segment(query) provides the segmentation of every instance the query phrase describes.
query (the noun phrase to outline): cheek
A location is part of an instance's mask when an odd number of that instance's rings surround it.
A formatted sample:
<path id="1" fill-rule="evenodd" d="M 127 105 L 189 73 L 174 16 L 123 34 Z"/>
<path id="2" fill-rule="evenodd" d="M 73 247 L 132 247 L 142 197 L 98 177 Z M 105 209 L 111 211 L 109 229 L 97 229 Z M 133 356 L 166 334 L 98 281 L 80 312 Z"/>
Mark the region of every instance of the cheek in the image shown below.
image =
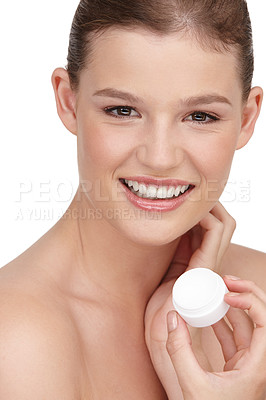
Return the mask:
<path id="1" fill-rule="evenodd" d="M 113 173 L 118 166 L 128 157 L 130 149 L 130 144 L 127 139 L 125 133 L 121 129 L 121 133 L 116 129 L 114 133 L 112 128 L 107 126 L 95 124 L 87 124 L 80 127 L 78 138 L 78 151 L 80 168 L 82 169 L 86 168 L 88 174 L 92 174 L 99 176 Z"/>
<path id="2" fill-rule="evenodd" d="M 201 176 L 202 187 L 201 190 L 205 192 L 204 198 L 210 200 L 217 200 L 220 196 L 226 184 L 230 171 L 232 162 L 234 155 L 236 143 L 236 135 L 232 133 L 232 135 L 221 135 L 211 140 L 207 140 L 203 143 L 198 143 L 197 148 L 194 148 L 194 156 L 193 161 L 196 168 L 199 172 Z"/>
<path id="3" fill-rule="evenodd" d="M 215 180 L 220 180 L 227 177 L 229 173 L 235 149 L 227 143 L 221 142 L 220 144 L 214 147 L 210 147 L 201 152 L 202 157 L 198 160 L 201 166 L 200 170 L 201 170 L 205 177 Z"/>

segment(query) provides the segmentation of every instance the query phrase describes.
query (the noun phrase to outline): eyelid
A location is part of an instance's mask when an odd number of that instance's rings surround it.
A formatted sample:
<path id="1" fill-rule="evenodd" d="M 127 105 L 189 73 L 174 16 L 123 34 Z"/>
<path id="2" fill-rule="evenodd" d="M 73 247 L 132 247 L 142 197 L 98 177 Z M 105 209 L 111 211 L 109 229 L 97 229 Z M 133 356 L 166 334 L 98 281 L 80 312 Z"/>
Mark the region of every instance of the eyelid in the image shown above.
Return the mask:
<path id="1" fill-rule="evenodd" d="M 103 111 L 108 115 L 115 118 L 124 120 L 127 119 L 137 118 L 141 118 L 141 116 L 137 110 L 134 107 L 126 105 L 118 105 L 114 106 L 109 106 L 104 108 Z M 213 123 L 219 121 L 220 117 L 216 114 L 215 113 L 198 110 L 191 112 L 186 116 L 184 117 L 183 121 L 188 121 L 194 124 L 201 125 L 199 124 L 205 125 L 209 123 Z M 121 115 L 121 116 L 113 114 L 112 111 L 119 109 L 119 108 L 123 108 L 128 109 L 137 113 L 139 115 L 135 115 L 125 116 Z M 196 113 L 205 115 L 209 120 L 205 121 L 202 121 L 188 120 L 188 117 L 192 116 L 194 114 L 198 114 Z"/>
<path id="2" fill-rule="evenodd" d="M 104 108 L 104 112 L 112 117 L 120 119 L 138 118 L 141 118 L 141 116 L 137 110 L 134 107 L 125 105 L 120 105 L 116 106 L 109 106 Z M 136 112 L 139 115 L 137 116 L 121 116 L 113 114 L 112 115 L 112 111 L 113 111 L 120 108 L 127 108 L 131 110 Z"/>
<path id="3" fill-rule="evenodd" d="M 209 123 L 216 122 L 220 121 L 220 117 L 216 114 L 215 113 L 198 110 L 191 112 L 185 117 L 184 116 L 184 121 L 188 120 L 187 118 L 193 115 L 199 113 L 197 114 L 202 114 L 209 118 L 209 121 L 198 121 L 190 120 L 190 122 L 197 124 L 205 124 L 205 125 Z"/>

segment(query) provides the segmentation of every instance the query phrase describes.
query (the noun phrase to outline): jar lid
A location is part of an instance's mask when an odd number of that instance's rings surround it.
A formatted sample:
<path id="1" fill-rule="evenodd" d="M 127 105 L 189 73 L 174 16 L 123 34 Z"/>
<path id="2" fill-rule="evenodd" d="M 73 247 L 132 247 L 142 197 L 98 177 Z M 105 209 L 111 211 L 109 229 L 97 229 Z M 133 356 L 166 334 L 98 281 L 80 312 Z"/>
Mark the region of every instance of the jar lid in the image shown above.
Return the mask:
<path id="1" fill-rule="evenodd" d="M 207 268 L 194 268 L 182 274 L 177 280 L 173 288 L 173 301 L 177 307 L 177 308 L 191 312 L 201 311 L 207 307 L 211 306 L 219 294 L 220 290 L 219 291 L 220 284 L 219 280 L 222 280 L 222 279 L 218 274 Z M 224 286 L 223 280 L 222 282 Z"/>

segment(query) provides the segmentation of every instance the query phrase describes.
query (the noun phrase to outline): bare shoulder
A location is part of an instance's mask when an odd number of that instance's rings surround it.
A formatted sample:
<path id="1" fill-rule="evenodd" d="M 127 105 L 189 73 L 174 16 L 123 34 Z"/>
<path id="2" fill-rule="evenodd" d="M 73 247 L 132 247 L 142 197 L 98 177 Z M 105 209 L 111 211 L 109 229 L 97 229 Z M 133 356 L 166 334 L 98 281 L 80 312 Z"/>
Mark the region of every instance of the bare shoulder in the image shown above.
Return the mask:
<path id="1" fill-rule="evenodd" d="M 243 279 L 250 280 L 254 282 L 259 286 L 266 291 L 266 253 L 265 253 L 249 248 L 234 244 L 231 244 L 223 260 L 222 266 L 221 275 L 229 274 L 237 276 Z"/>
<path id="2" fill-rule="evenodd" d="M 0 337 L 0 373 L 1 377 L 0 398 L 7 400 L 28 400 L 42 398 L 52 400 L 61 398 L 72 400 L 78 400 L 79 387 L 78 354 L 78 341 L 74 332 L 73 325 L 60 306 L 47 294 L 47 299 L 44 295 L 44 291 L 37 296 L 36 291 L 25 290 L 22 284 L 20 288 L 10 280 L 10 269 L 7 274 L 5 270 L 1 275 L 0 290 L 0 318 L 1 322 Z"/>

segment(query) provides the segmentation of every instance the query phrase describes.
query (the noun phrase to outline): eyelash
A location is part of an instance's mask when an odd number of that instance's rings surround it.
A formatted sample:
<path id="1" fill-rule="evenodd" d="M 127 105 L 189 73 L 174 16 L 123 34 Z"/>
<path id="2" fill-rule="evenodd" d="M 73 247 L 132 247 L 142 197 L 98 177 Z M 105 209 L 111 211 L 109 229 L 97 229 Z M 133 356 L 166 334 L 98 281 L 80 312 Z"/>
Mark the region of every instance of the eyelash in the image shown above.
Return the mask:
<path id="1" fill-rule="evenodd" d="M 207 121 L 200 121 L 190 120 L 190 122 L 199 125 L 205 125 L 207 124 L 216 122 L 220 120 L 218 116 L 202 111 L 194 111 L 194 112 L 189 114 L 185 119 L 191 116 L 198 114 L 200 114 L 206 118 L 210 119 Z"/>
<path id="2" fill-rule="evenodd" d="M 120 109 L 129 109 L 127 110 L 138 112 L 135 109 L 129 106 L 116 106 L 114 107 L 110 107 L 104 108 L 104 112 L 112 117 L 122 119 L 133 118 L 131 117 L 133 116 L 120 116 L 113 114 L 112 115 L 112 111 Z M 133 117 L 134 118 L 137 118 L 135 117 L 137 116 Z"/>
<path id="3" fill-rule="evenodd" d="M 200 111 L 194 111 L 194 112 L 185 117 L 184 120 L 187 120 L 188 117 L 192 117 L 193 115 L 200 114 L 204 117 L 210 119 L 207 121 L 200 121 L 190 120 L 191 123 L 199 125 L 205 125 L 211 123 L 213 123 L 220 120 L 218 117 L 212 114 L 206 112 Z M 136 118 L 136 116 L 121 116 L 113 114 L 111 113 L 114 111 L 120 109 L 126 109 L 128 110 L 137 112 L 133 107 L 127 106 L 117 106 L 113 107 L 108 107 L 104 108 L 104 112 L 112 117 L 120 119 Z"/>

